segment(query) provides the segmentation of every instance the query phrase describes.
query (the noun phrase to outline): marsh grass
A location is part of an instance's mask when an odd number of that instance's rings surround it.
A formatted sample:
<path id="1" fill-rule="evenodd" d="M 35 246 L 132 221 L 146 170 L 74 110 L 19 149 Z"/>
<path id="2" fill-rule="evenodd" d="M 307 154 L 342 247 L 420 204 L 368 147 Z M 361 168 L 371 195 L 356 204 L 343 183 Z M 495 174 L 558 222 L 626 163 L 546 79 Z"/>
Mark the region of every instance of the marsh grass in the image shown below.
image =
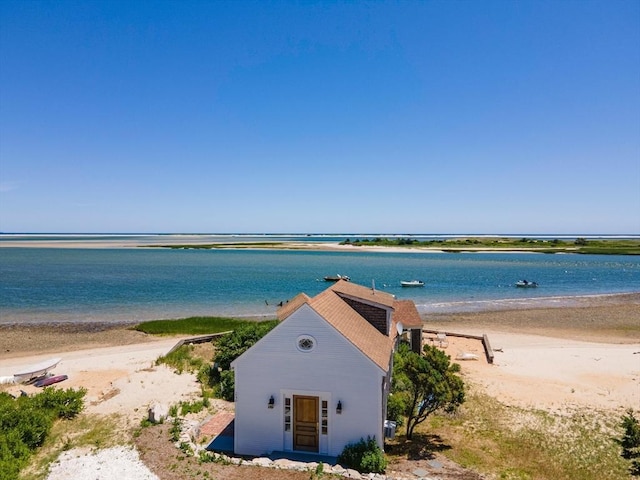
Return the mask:
<path id="1" fill-rule="evenodd" d="M 155 335 L 202 335 L 220 333 L 232 330 L 251 322 L 249 321 L 223 317 L 188 317 L 190 318 L 167 320 L 155 320 L 143 322 L 133 327 L 133 330 Z"/>
<path id="2" fill-rule="evenodd" d="M 537 410 L 505 406 L 495 399 L 485 394 L 469 394 L 467 401 L 455 416 L 434 416 L 419 432 L 433 448 L 464 467 L 488 474 L 493 474 L 502 479 L 603 480 L 626 478 L 626 465 L 620 456 L 620 448 L 615 439 L 620 436 L 617 430 L 618 416 L 614 414 L 582 409 L 560 414 Z M 412 451 L 419 451 L 419 446 L 414 446 Z M 428 446 L 423 455 L 430 453 Z"/>
<path id="3" fill-rule="evenodd" d="M 85 447 L 94 450 L 128 444 L 130 437 L 127 428 L 123 426 L 122 419 L 117 415 L 104 416 L 83 414 L 70 421 L 58 421 L 54 423 L 49 435 L 43 445 L 33 456 L 28 467 L 20 475 L 20 480 L 41 480 L 47 477 L 48 471 L 48 466 L 58 458 L 61 453 L 68 450 Z"/>

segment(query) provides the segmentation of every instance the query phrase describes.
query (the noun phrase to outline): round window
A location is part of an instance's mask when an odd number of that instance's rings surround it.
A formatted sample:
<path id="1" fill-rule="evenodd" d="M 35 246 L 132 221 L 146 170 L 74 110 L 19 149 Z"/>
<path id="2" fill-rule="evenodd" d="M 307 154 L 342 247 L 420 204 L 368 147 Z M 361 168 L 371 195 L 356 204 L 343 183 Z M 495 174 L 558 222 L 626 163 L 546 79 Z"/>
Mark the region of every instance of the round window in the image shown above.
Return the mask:
<path id="1" fill-rule="evenodd" d="M 315 340 L 312 336 L 304 335 L 297 338 L 297 347 L 300 351 L 307 352 L 312 351 L 315 346 Z"/>

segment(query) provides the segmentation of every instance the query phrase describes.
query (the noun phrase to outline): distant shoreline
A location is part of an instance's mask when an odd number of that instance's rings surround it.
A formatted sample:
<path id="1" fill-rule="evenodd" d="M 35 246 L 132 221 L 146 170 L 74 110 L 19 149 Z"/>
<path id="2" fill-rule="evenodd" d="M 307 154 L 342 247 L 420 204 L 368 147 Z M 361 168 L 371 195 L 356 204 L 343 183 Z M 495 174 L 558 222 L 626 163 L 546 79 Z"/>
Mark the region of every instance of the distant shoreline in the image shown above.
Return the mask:
<path id="1" fill-rule="evenodd" d="M 482 235 L 478 236 L 450 235 L 418 236 L 384 235 L 380 236 L 344 235 L 317 235 L 313 236 L 291 235 L 171 235 L 128 235 L 106 234 L 102 235 L 44 234 L 0 234 L 0 248 L 112 249 L 135 249 L 254 250 L 358 252 L 413 253 L 497 253 L 600 254 L 640 255 L 640 236 L 627 235 L 578 237 L 582 243 L 568 241 L 574 237 L 553 236 L 521 237 L 516 235 L 496 236 Z"/>

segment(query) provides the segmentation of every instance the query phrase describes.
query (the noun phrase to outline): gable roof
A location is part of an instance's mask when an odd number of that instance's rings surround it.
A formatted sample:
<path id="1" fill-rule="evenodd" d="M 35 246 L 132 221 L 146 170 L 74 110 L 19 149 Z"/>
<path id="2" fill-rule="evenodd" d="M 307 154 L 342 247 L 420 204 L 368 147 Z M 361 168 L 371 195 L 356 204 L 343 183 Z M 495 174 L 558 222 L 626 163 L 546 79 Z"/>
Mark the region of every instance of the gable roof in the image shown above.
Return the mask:
<path id="1" fill-rule="evenodd" d="M 310 297 L 304 293 L 300 293 L 294 297 L 291 301 L 289 301 L 277 310 L 277 318 L 281 321 L 287 317 L 301 306 L 309 301 Z"/>
<path id="2" fill-rule="evenodd" d="M 393 327 L 391 336 L 387 336 L 381 333 L 372 325 L 345 302 L 331 289 L 327 289 L 312 299 L 309 303 L 311 307 L 358 349 L 384 371 L 388 370 L 391 355 L 394 345 L 397 332 Z"/>
<path id="3" fill-rule="evenodd" d="M 342 280 L 340 280 L 329 288 L 331 290 L 338 293 L 368 301 L 368 302 L 380 305 L 384 307 L 393 308 L 395 301 L 395 297 L 391 294 Z"/>
<path id="4" fill-rule="evenodd" d="M 389 336 L 383 334 L 348 304 L 342 297 L 345 296 L 389 310 L 393 311 L 395 299 L 392 295 L 341 280 L 312 298 L 304 294 L 299 294 L 278 310 L 278 317 L 281 321 L 286 319 L 304 304 L 308 305 L 318 314 L 367 357 L 384 371 L 388 371 L 397 333 L 396 327 L 397 321 L 392 314 L 392 323 Z"/>

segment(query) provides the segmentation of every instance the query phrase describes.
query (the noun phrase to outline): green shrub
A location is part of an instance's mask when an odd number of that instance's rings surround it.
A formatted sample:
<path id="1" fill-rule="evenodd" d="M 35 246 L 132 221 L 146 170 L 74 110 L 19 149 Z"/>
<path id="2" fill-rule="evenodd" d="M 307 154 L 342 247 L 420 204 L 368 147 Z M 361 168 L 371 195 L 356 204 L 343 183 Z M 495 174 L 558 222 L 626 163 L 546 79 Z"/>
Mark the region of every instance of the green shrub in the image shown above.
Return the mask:
<path id="1" fill-rule="evenodd" d="M 346 445 L 338 458 L 338 462 L 349 468 L 351 468 L 363 473 L 381 473 L 385 470 L 387 463 L 384 453 L 377 444 L 374 437 L 368 436 L 366 442 L 362 437 L 358 443 Z"/>
<path id="2" fill-rule="evenodd" d="M 171 440 L 175 442 L 179 440 L 181 432 L 181 422 L 179 418 L 174 418 L 172 425 L 169 431 Z"/>
<path id="3" fill-rule="evenodd" d="M 405 396 L 400 393 L 395 394 L 388 396 L 387 411 L 387 419 L 391 421 L 395 422 L 398 427 L 402 426 L 404 423 L 404 418 L 403 414 L 406 410 L 406 403 Z"/>
<path id="4" fill-rule="evenodd" d="M 220 373 L 220 380 L 217 389 L 217 393 L 219 397 L 227 401 L 234 401 L 235 393 L 235 378 L 233 370 L 227 370 Z"/>
<path id="5" fill-rule="evenodd" d="M 76 390 L 70 388 L 65 390 L 52 387 L 46 387 L 41 393 L 33 397 L 30 397 L 35 408 L 49 411 L 54 417 L 58 418 L 71 419 L 78 415 L 82 410 L 84 406 L 84 397 L 87 391 L 84 387 Z"/>
<path id="6" fill-rule="evenodd" d="M 232 362 L 253 345 L 277 325 L 277 321 L 266 321 L 262 322 L 253 322 L 240 326 L 230 334 L 224 336 L 217 340 L 216 345 L 216 353 L 214 357 L 214 361 L 221 370 L 228 370 Z"/>
<path id="7" fill-rule="evenodd" d="M 619 441 L 622 448 L 622 457 L 632 462 L 629 468 L 631 475 L 640 476 L 640 423 L 635 417 L 633 409 L 629 409 L 623 418 L 620 426 L 624 429 L 624 435 Z"/>
<path id="8" fill-rule="evenodd" d="M 213 368 L 209 369 L 209 384 L 214 386 L 219 397 L 229 401 L 234 401 L 234 390 L 235 386 L 234 375 L 230 368 L 232 362 L 252 346 L 277 325 L 277 321 L 266 321 L 262 322 L 250 322 L 238 328 L 233 332 L 218 339 L 216 343 L 216 353 L 213 359 L 214 363 Z"/>
<path id="9" fill-rule="evenodd" d="M 75 417 L 82 409 L 84 405 L 83 398 L 87 390 L 81 389 L 76 391 L 72 389 L 60 390 L 51 387 L 45 389 L 37 395 L 20 397 L 16 399 L 5 393 L 0 393 L 0 479 L 17 478 L 21 469 L 26 465 L 32 452 L 43 444 L 52 427 L 53 423 L 57 418 L 68 419 Z"/>

